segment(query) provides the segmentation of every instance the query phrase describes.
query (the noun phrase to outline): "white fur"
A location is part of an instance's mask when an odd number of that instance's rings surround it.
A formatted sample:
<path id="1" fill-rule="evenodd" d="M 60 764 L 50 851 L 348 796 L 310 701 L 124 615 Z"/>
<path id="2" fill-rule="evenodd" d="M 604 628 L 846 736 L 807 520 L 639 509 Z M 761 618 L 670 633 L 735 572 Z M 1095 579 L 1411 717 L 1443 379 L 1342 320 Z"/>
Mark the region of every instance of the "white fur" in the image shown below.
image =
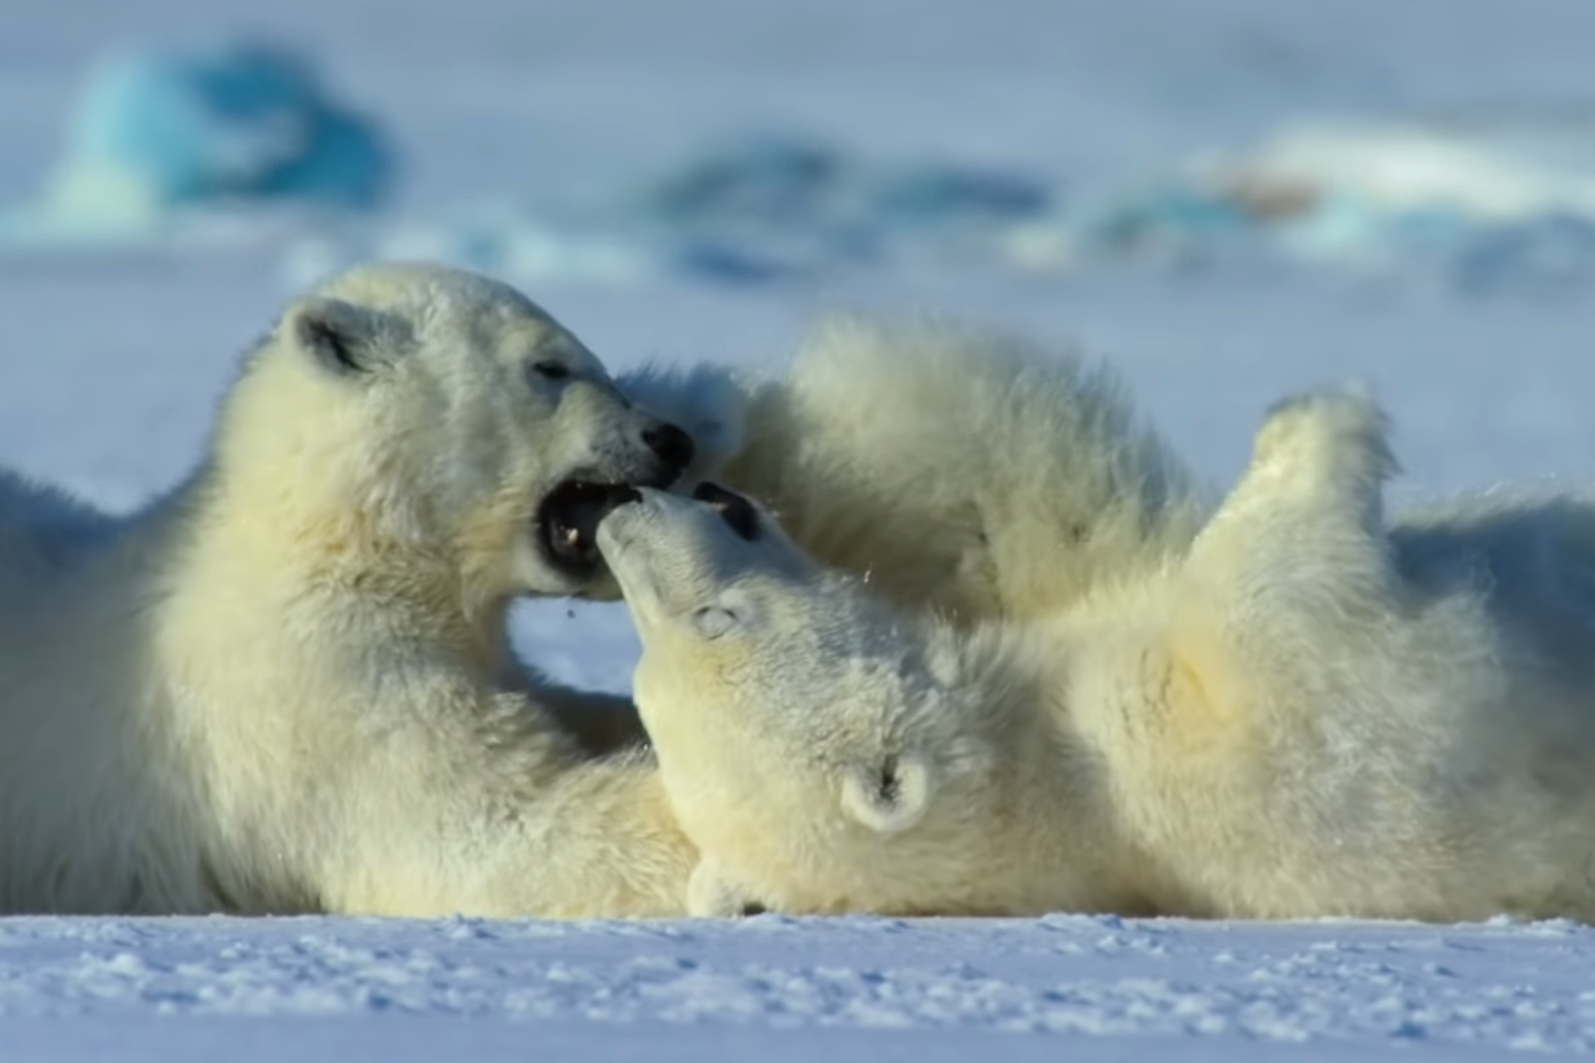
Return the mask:
<path id="1" fill-rule="evenodd" d="M 1595 507 L 1588 499 L 1461 499 L 1392 532 L 1382 517 L 1382 484 L 1394 469 L 1380 413 L 1361 396 L 1325 393 L 1280 404 L 1260 428 L 1253 464 L 1184 555 L 1109 582 L 1055 613 L 959 627 L 893 608 L 806 558 L 766 517 L 764 535 L 746 542 L 711 507 L 654 492 L 606 519 L 599 536 L 644 639 L 635 690 L 679 821 L 704 854 L 689 896 L 695 911 L 729 914 L 753 904 L 800 912 L 1013 913 L 1087 909 L 1239 917 L 1349 916 L 1455 920 L 1497 915 L 1595 917 L 1595 702 Z M 926 766 L 924 804 L 905 829 L 885 833 L 847 808 L 846 779 L 911 760 Z"/>
<path id="2" fill-rule="evenodd" d="M 633 687 L 675 815 L 705 857 L 692 879 L 688 905 L 695 915 L 728 915 L 756 905 L 797 912 L 886 911 L 916 914 L 971 911 L 972 875 L 1011 877 L 1016 869 L 1014 854 L 988 843 L 987 825 L 1000 819 L 1004 798 L 991 788 L 1025 721 L 1004 704 L 989 714 L 952 684 L 950 645 L 916 637 L 919 624 L 868 594 L 862 583 L 812 563 L 764 511 L 756 541 L 740 539 L 709 505 L 650 490 L 641 502 L 616 509 L 600 526 L 599 540 L 643 639 Z"/>
<path id="3" fill-rule="evenodd" d="M 839 315 L 819 323 L 782 374 L 767 377 L 703 365 L 674 376 L 658 369 L 621 380 L 621 386 L 709 443 L 695 471 L 763 500 L 804 550 L 827 565 L 867 578 L 874 591 L 903 606 L 933 608 L 962 623 L 994 616 L 1038 615 L 1078 598 L 1103 579 L 1115 580 L 1185 549 L 1210 505 L 1171 450 L 1136 417 L 1122 387 L 1107 368 L 1009 336 L 930 318 L 891 321 Z"/>
<path id="4" fill-rule="evenodd" d="M 655 367 L 621 378 L 620 386 L 657 413 L 688 427 L 704 444 L 687 478 L 714 478 L 764 501 L 799 547 L 824 564 L 864 579 L 878 596 L 918 611 L 927 606 L 954 623 L 1050 614 L 1105 586 L 1155 570 L 1184 555 L 1222 495 L 1199 483 L 1170 446 L 1136 416 L 1124 388 L 1107 367 L 1006 334 L 933 317 L 887 320 L 837 315 L 818 324 L 782 373 L 769 375 L 705 364 L 677 370 Z M 1444 499 L 1394 514 L 1391 532 L 1401 571 L 1418 580 L 1444 576 L 1482 550 L 1513 588 L 1543 589 L 1542 540 L 1575 543 L 1592 534 L 1586 501 L 1506 486 Z"/>
<path id="5" fill-rule="evenodd" d="M 537 502 L 564 477 L 663 482 L 669 475 L 641 435 L 658 421 L 624 401 L 591 352 L 520 293 L 483 277 L 427 266 L 360 268 L 295 301 L 251 355 L 221 408 L 209 457 L 188 481 L 124 522 L 91 512 L 54 492 L 0 475 L 0 910 L 15 912 L 329 912 L 570 916 L 679 913 L 695 855 L 672 821 L 652 765 L 639 755 L 595 759 L 572 737 L 572 727 L 599 745 L 626 706 L 552 685 L 518 665 L 506 644 L 505 611 L 520 594 L 614 593 L 606 577 L 552 567 L 534 541 Z M 553 361 L 566 375 L 556 381 L 533 367 Z"/>

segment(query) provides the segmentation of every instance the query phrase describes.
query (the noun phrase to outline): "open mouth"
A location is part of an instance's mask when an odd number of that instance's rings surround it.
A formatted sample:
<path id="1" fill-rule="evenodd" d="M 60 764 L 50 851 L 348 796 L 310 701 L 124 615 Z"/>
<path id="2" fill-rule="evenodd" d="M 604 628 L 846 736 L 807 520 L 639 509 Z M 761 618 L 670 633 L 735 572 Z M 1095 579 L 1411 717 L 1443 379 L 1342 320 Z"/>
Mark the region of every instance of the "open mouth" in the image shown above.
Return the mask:
<path id="1" fill-rule="evenodd" d="M 607 484 L 573 479 L 564 481 L 545 497 L 539 509 L 537 520 L 539 537 L 549 558 L 558 566 L 574 574 L 585 575 L 595 572 L 601 562 L 596 540 L 597 528 L 605 516 L 623 504 L 640 501 L 641 496 L 635 488 L 625 484 Z"/>

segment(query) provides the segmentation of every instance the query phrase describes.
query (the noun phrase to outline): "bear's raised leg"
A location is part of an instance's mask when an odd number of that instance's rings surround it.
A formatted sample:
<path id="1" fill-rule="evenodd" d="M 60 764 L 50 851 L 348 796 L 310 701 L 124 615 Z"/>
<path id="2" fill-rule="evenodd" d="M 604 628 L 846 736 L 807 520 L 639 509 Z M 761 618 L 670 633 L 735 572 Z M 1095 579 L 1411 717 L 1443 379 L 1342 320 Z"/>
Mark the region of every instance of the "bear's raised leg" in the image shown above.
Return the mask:
<path id="1" fill-rule="evenodd" d="M 1013 336 L 931 319 L 879 320 L 838 315 L 815 326 L 784 374 L 762 375 L 703 365 L 686 373 L 655 369 L 620 377 L 622 392 L 693 434 L 701 449 L 690 472 L 759 498 L 777 515 L 787 535 L 816 560 L 866 580 L 872 592 L 907 609 L 933 608 L 963 625 L 985 618 L 1045 615 L 1082 598 L 1090 588 L 1184 553 L 1209 507 L 1181 461 L 1137 416 L 1118 381 L 1101 368 Z"/>
<path id="2" fill-rule="evenodd" d="M 1382 515 L 1382 484 L 1397 468 L 1386 439 L 1386 418 L 1370 399 L 1354 393 L 1325 391 L 1289 399 L 1273 406 L 1256 435 L 1250 466 L 1193 545 L 1178 580 L 1167 649 L 1174 700 L 1187 708 L 1177 717 L 1188 727 L 1245 722 L 1248 729 L 1288 705 L 1301 705 L 1303 690 L 1329 691 L 1384 654 L 1402 608 L 1400 585 Z"/>
<path id="3" fill-rule="evenodd" d="M 1370 398 L 1350 391 L 1322 391 L 1286 399 L 1272 407 L 1255 435 L 1252 462 L 1193 546 L 1186 569 L 1212 592 L 1219 592 L 1233 606 L 1267 598 L 1269 612 L 1318 608 L 1337 611 L 1367 605 L 1389 593 L 1390 548 L 1383 518 L 1383 484 L 1398 468 L 1387 441 L 1387 419 Z"/>

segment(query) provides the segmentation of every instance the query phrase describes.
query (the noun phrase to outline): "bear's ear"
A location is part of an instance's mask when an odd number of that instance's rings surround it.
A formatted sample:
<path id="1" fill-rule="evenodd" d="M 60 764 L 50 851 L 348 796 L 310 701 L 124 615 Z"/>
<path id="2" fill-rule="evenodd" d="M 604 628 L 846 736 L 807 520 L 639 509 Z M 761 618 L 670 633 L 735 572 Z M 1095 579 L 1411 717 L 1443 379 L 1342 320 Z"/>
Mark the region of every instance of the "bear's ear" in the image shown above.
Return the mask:
<path id="1" fill-rule="evenodd" d="M 280 331 L 281 336 L 308 355 L 324 368 L 343 376 L 372 373 L 385 368 L 394 358 L 397 337 L 390 335 L 381 313 L 337 299 L 321 297 L 308 297 L 295 303 L 285 316 Z"/>
<path id="2" fill-rule="evenodd" d="M 720 605 L 706 605 L 695 610 L 690 617 L 694 629 L 700 637 L 706 641 L 712 641 L 720 638 L 741 626 L 742 620 L 737 611 Z"/>

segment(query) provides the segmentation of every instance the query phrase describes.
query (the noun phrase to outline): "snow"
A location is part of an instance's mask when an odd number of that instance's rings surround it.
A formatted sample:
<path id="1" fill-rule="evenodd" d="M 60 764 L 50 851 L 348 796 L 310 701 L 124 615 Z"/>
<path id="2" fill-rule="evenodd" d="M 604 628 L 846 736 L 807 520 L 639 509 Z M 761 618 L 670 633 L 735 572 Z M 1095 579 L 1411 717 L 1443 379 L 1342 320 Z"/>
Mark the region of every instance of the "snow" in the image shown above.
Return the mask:
<path id="1" fill-rule="evenodd" d="M 908 921 L 861 917 L 819 921 L 764 915 L 743 922 L 542 924 L 452 920 L 412 923 L 362 919 L 13 920 L 0 933 L 0 1005 L 9 1027 L 72 1058 L 90 1055 L 109 1030 L 190 1050 L 216 1038 L 260 1044 L 274 1055 L 308 1042 L 320 1053 L 338 1040 L 418 1054 L 447 1042 L 497 1054 L 553 1043 L 568 1052 L 631 1058 L 673 1050 L 828 1053 L 847 1060 L 886 1051 L 917 1059 L 956 1059 L 978 1050 L 1019 1059 L 1059 1058 L 1070 1051 L 1219 1059 L 1239 1050 L 1302 1046 L 1304 1058 L 1346 1058 L 1384 1046 L 1585 1050 L 1595 1044 L 1595 992 L 1590 991 L 1586 964 L 1595 932 L 1574 924 L 1486 925 L 1439 930 L 1403 925 L 1302 924 L 1271 927 L 1057 915 L 1033 921 Z M 209 1020 L 245 1017 L 247 1035 Z"/>
<path id="2" fill-rule="evenodd" d="M 282 39 L 311 57 L 330 96 L 381 124 L 401 166 L 386 224 L 407 232 L 500 203 L 572 203 L 594 188 L 626 188 L 730 137 L 790 129 L 882 162 L 927 160 L 1034 175 L 1083 204 L 1155 186 L 1194 158 L 1345 120 L 1381 129 L 1486 116 L 1497 133 L 1558 122 L 1573 143 L 1587 123 L 1595 7 L 1557 0 L 1345 0 L 1315 6 L 1264 0 L 937 0 L 675 0 L 448 0 L 283 0 L 267 7 L 235 0 L 25 0 L 0 35 L 0 207 L 26 202 L 48 179 L 85 76 L 101 57 L 130 46 L 175 47 L 242 31 Z M 1207 924 L 1057 916 L 1037 921 L 755 920 L 732 924 L 552 924 L 480 921 L 0 919 L 0 1051 L 8 1060 L 349 1058 L 810 1059 L 1244 1058 L 1254 1053 L 1307 1060 L 1588 1050 L 1595 1034 L 1595 932 L 1575 925 Z M 741 286 L 658 271 L 544 265 L 532 292 L 618 369 L 651 357 L 777 364 L 815 312 L 831 307 L 936 308 L 1084 347 L 1120 368 L 1147 412 L 1203 473 L 1221 482 L 1240 469 L 1257 415 L 1282 392 L 1349 377 L 1368 379 L 1396 418 L 1407 495 L 1523 477 L 1583 482 L 1595 474 L 1591 291 L 1575 286 L 1455 285 L 1419 268 L 1363 273 L 1275 259 L 1112 261 L 1056 272 L 1004 269 L 983 260 L 913 256 L 793 283 Z M 123 508 L 174 480 L 194 461 L 238 353 L 274 314 L 296 269 L 315 268 L 301 220 L 268 219 L 141 246 L 46 248 L 0 257 L 0 459 Z M 517 613 L 520 648 L 563 679 L 623 691 L 637 645 L 618 607 L 542 602 Z M 1534 179 L 1488 168 L 1455 178 L 1517 193 Z M 1560 189 L 1589 179 L 1575 153 L 1556 164 Z M 313 230 L 332 255 L 348 234 L 331 224 Z"/>

